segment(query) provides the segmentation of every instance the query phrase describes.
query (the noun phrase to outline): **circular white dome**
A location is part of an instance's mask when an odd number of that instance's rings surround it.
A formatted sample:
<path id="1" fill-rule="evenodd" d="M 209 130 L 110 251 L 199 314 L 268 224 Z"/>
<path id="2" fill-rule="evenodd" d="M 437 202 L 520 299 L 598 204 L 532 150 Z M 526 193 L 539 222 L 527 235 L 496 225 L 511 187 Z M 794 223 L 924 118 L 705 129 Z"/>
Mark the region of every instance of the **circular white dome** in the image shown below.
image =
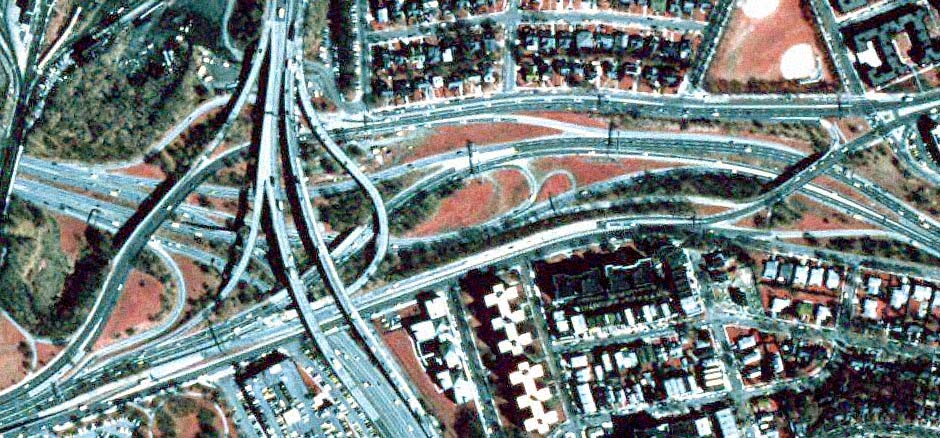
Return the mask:
<path id="1" fill-rule="evenodd" d="M 811 78 L 818 74 L 815 52 L 810 44 L 804 43 L 792 46 L 782 55 L 780 68 L 783 78 L 789 80 L 795 80 Z"/>
<path id="2" fill-rule="evenodd" d="M 742 0 L 741 9 L 746 16 L 752 19 L 763 19 L 773 14 L 776 10 L 779 4 L 779 0 Z"/>

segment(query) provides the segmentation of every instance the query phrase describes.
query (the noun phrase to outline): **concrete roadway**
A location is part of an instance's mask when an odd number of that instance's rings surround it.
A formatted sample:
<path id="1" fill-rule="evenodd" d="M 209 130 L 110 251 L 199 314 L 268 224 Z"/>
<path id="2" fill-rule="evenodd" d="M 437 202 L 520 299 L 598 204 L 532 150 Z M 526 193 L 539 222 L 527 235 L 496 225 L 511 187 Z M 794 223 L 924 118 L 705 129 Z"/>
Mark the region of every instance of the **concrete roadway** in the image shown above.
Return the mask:
<path id="1" fill-rule="evenodd" d="M 790 162 L 795 161 L 803 156 L 800 153 L 786 147 L 765 142 L 748 143 L 737 139 L 719 136 L 705 136 L 720 148 L 725 140 L 729 141 L 728 146 L 720 150 L 714 150 L 716 146 L 705 142 L 690 142 L 688 138 L 698 138 L 704 136 L 687 136 L 682 143 L 670 145 L 663 145 L 658 148 L 667 150 L 679 147 L 693 154 L 697 150 L 710 150 L 714 152 L 721 152 L 730 154 L 739 153 L 743 147 L 744 151 L 754 156 Z M 871 197 L 880 197 L 883 201 L 892 201 L 886 205 L 893 211 L 904 212 L 906 207 L 902 202 L 871 190 L 869 182 L 862 184 L 862 190 Z M 638 145 L 634 140 L 631 150 L 648 150 L 653 144 L 649 143 L 645 146 Z M 653 139 L 668 139 L 670 135 L 660 135 L 650 134 Z M 541 144 L 546 146 L 553 141 L 558 142 L 565 139 L 556 139 L 542 142 Z M 496 146 L 483 148 L 480 150 L 488 151 L 502 146 Z M 908 215 L 913 218 L 918 216 L 915 211 Z M 632 136 L 637 134 L 621 133 L 628 136 Z M 731 143 L 735 140 L 738 140 L 739 144 Z M 851 185 L 852 181 L 842 181 Z M 420 167 L 424 167 L 424 163 L 419 163 Z M 573 143 L 571 146 L 576 147 Z"/>
<path id="2" fill-rule="evenodd" d="M 781 189 L 780 191 L 782 192 L 790 189 Z M 796 183 L 795 183 L 792 185 L 800 185 Z M 802 178 L 800 178 L 794 178 L 798 180 Z M 802 176 L 800 175 L 798 175 L 798 177 Z M 822 167 L 821 165 L 820 167 Z"/>
<path id="3" fill-rule="evenodd" d="M 157 229 L 185 199 L 194 187 L 198 186 L 203 169 L 214 150 L 221 142 L 222 138 L 239 114 L 248 96 L 248 87 L 244 87 L 239 94 L 226 123 L 213 141 L 200 156 L 193 167 L 161 198 L 133 229 L 128 230 L 121 246 L 113 260 L 102 289 L 91 309 L 89 316 L 63 350 L 42 371 L 6 390 L 0 396 L 0 403 L 13 399 L 21 401 L 27 392 L 34 393 L 47 387 L 58 376 L 70 369 L 69 363 L 74 364 L 80 361 L 87 354 L 104 327 L 123 288 L 123 284 L 135 258 Z M 252 84 L 260 69 L 260 62 L 255 62 L 246 84 Z M 261 44 L 256 52 L 254 59 L 263 58 L 265 44 Z"/>
<path id="4" fill-rule="evenodd" d="M 239 318 L 239 320 L 243 320 L 245 319 Z M 334 311 L 336 310 L 334 309 L 333 309 Z"/>
<path id="5" fill-rule="evenodd" d="M 283 59 L 287 59 L 290 78 L 281 76 L 269 81 L 283 87 L 284 93 L 282 105 L 287 107 L 285 121 L 287 134 L 285 139 L 288 180 L 294 182 L 287 187 L 293 190 L 294 200 L 300 203 L 299 209 L 308 244 L 316 254 L 322 278 L 346 317 L 351 323 L 386 377 L 379 376 L 383 384 L 388 377 L 393 384 L 383 386 L 394 389 L 384 402 L 404 398 L 415 415 L 411 421 L 397 421 L 392 424 L 399 429 L 411 424 L 419 427 L 408 426 L 408 430 L 392 430 L 412 435 L 421 430 L 428 437 L 437 436 L 435 429 L 414 423 L 414 418 L 426 421 L 427 415 L 423 410 L 418 400 L 409 389 L 409 385 L 390 358 L 385 346 L 376 339 L 373 331 L 350 302 L 343 281 L 327 246 L 306 186 L 306 177 L 303 173 L 296 138 L 293 99 L 295 86 L 299 83 L 302 90 L 306 89 L 302 76 L 302 50 L 298 50 L 299 43 L 296 39 L 288 43 L 287 53 L 281 53 Z M 289 287 L 307 331 L 331 364 L 338 358 L 330 351 L 330 342 L 323 337 L 309 307 L 306 288 L 300 280 L 287 240 L 281 206 L 285 200 L 279 199 L 269 208 L 281 256 L 281 261 L 287 269 Z M 388 222 L 381 196 L 375 187 L 358 167 L 332 140 L 319 123 L 312 109 L 308 107 L 306 116 L 331 155 L 364 187 L 373 202 L 380 232 L 376 239 L 376 258 L 380 262 L 384 256 L 388 240 Z M 347 354 L 362 355 L 355 345 L 347 345 L 343 349 Z M 269 205 L 274 201 L 273 187 L 269 187 Z M 309 96 L 300 99 L 309 106 Z M 278 177 L 275 162 L 275 182 L 282 179 Z M 262 144 L 266 144 L 266 138 L 262 137 Z M 277 66 L 282 69 L 283 62 Z"/>
<path id="6" fill-rule="evenodd" d="M 599 234 L 603 235 L 616 231 L 607 229 L 600 221 L 584 221 L 533 235 L 472 256 L 440 268 L 435 269 L 389 286 L 359 298 L 360 307 L 372 312 L 379 311 L 402 300 L 406 300 L 415 293 L 442 281 L 446 281 L 472 269 L 502 261 L 536 249 L 554 246 L 562 248 L 573 239 Z M 260 350 L 274 346 L 287 337 L 302 335 L 296 321 L 290 320 L 266 332 L 239 331 L 236 327 L 262 327 L 252 318 L 238 318 L 238 322 L 230 320 L 215 328 L 215 332 L 224 344 L 235 341 L 237 345 L 251 345 Z M 169 344 L 149 345 L 145 348 L 154 353 L 138 352 L 129 359 L 154 366 L 191 355 L 193 351 L 207 352 L 215 348 L 207 330 L 178 340 L 168 349 Z M 317 318 L 320 324 L 342 323 L 342 317 L 338 309 L 332 306 L 318 308 L 317 312 L 328 312 Z M 116 361 L 99 369 L 98 373 L 80 378 L 96 379 L 90 381 L 106 381 L 116 367 L 120 368 Z M 134 377 L 127 377 L 124 386 L 134 387 L 137 383 Z M 639 221 L 618 229 L 623 230 L 644 222 L 652 224 L 657 222 Z M 204 367 L 192 371 L 192 376 L 205 371 Z M 77 383 L 73 380 L 68 387 L 74 387 Z M 682 227 L 681 222 L 669 221 Z M 193 350 L 195 344 L 204 345 Z M 263 311 L 259 310 L 254 314 L 262 315 Z M 245 326 L 245 320 L 252 322 Z M 276 336 L 275 332 L 284 334 Z"/>

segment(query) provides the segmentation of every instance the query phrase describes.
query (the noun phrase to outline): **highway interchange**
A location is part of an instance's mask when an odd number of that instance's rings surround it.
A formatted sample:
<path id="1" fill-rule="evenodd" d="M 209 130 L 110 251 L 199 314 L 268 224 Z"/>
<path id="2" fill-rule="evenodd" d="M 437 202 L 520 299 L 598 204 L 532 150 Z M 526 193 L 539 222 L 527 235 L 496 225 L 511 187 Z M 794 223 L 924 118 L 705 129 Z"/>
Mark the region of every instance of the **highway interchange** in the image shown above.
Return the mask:
<path id="1" fill-rule="evenodd" d="M 153 192 L 159 181 L 117 174 L 99 166 L 52 162 L 24 156 L 21 135 L 46 91 L 36 69 L 39 47 L 31 47 L 25 60 L 12 49 L 7 32 L 0 47 L 18 108 L 6 120 L 1 184 L 7 200 L 12 193 L 115 234 L 119 247 L 91 314 L 51 364 L 0 394 L 0 432 L 12 436 L 37 434 L 81 411 L 103 411 L 117 403 L 224 369 L 279 347 L 309 339 L 328 364 L 346 363 L 329 370 L 359 397 L 389 408 L 394 421 L 371 418 L 385 436 L 439 436 L 433 422 L 418 401 L 415 389 L 379 338 L 370 320 L 412 300 L 423 289 L 458 278 L 467 271 L 536 253 L 550 253 L 583 243 L 648 227 L 675 230 L 703 229 L 767 246 L 765 235 L 735 228 L 736 223 L 797 192 L 867 223 L 940 257 L 940 223 L 870 181 L 844 171 L 845 156 L 875 146 L 940 106 L 933 91 L 912 95 L 871 96 L 855 92 L 837 95 L 757 96 L 682 95 L 677 97 L 619 93 L 505 91 L 496 95 L 322 118 L 313 107 L 302 55 L 302 0 L 267 0 L 258 46 L 244 57 L 251 67 L 235 91 L 198 107 L 154 146 L 159 150 L 207 111 L 224 106 L 229 118 L 186 173 L 154 199 Z M 479 172 L 511 166 L 520 160 L 565 155 L 586 155 L 669 160 L 685 171 L 747 175 L 777 183 L 770 190 L 718 214 L 695 218 L 665 215 L 607 216 L 568 223 L 490 248 L 383 287 L 367 288 L 391 248 L 448 239 L 448 235 L 408 239 L 389 235 L 389 215 L 423 191 Z M 222 301 L 244 280 L 269 293 L 263 301 L 207 328 L 207 310 L 176 328 L 170 322 L 143 336 L 101 352 L 92 348 L 112 314 L 134 260 L 143 251 L 155 251 L 168 266 L 175 266 L 168 252 L 189 258 L 227 273 L 218 295 Z M 778 143 L 722 135 L 664 134 L 623 130 L 614 132 L 620 146 L 611 148 L 608 131 L 518 115 L 531 110 L 590 111 L 671 119 L 805 120 L 866 116 L 875 128 L 851 142 L 834 137 L 832 145 L 813 162 L 781 177 L 782 171 L 806 158 L 805 153 Z M 470 122 L 540 123 L 563 131 L 558 136 L 476 147 L 471 167 L 462 149 L 368 174 L 334 142 Z M 223 226 L 234 215 L 187 203 L 194 192 L 222 199 L 237 199 L 240 191 L 205 183 L 211 174 L 248 154 L 256 158 L 245 236 Z M 322 228 L 313 200 L 320 194 L 362 189 L 373 209 L 373 219 L 338 241 Z M 301 139 L 320 143 L 350 177 L 339 182 L 311 186 L 300 159 Z M 535 223 L 553 216 L 603 210 L 611 204 L 580 202 L 581 192 L 555 198 L 562 210 L 543 202 L 507 215 L 520 223 Z M 245 144 L 218 151 L 245 104 L 264 104 L 257 145 Z M 389 199 L 383 199 L 375 184 L 427 169 L 428 175 Z M 369 254 L 366 266 L 348 285 L 338 267 L 358 254 Z M 190 240 L 196 238 L 241 249 L 236 260 L 228 261 Z M 598 196 L 641 175 L 626 175 L 584 188 Z M 864 203 L 816 183 L 823 175 L 843 184 L 868 201 Z M 251 261 L 270 265 L 276 285 L 247 271 Z M 130 9 L 118 23 L 126 23 L 162 2 L 145 1 Z M 313 266 L 300 266 L 293 253 L 298 246 L 315 255 Z M 750 315 L 734 315 L 737 321 L 770 328 L 775 324 Z M 312 302 L 308 291 L 313 284 L 323 284 L 330 296 Z M 768 167 L 733 160 L 743 154 L 775 165 Z M 47 16 L 50 3 L 38 0 L 36 16 Z M 363 380 L 374 382 L 379 390 L 364 392 L 358 387 Z M 35 35 L 43 35 L 44 20 L 35 20 Z M 498 233 L 499 217 L 483 226 Z M 905 345 L 894 345 L 900 351 L 917 350 Z M 170 320 L 179 319 L 180 302 Z"/>

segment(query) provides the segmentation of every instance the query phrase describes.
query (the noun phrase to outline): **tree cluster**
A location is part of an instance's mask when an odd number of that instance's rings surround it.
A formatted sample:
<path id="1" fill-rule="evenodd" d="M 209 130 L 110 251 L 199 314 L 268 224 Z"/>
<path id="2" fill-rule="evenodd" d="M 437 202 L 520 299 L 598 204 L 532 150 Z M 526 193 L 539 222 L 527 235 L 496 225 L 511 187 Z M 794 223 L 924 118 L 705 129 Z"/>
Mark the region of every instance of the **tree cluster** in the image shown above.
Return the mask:
<path id="1" fill-rule="evenodd" d="M 341 92 L 348 93 L 355 89 L 357 74 L 356 67 L 358 63 L 356 57 L 354 46 L 356 42 L 356 25 L 353 21 L 351 16 L 354 5 L 353 0 L 329 0 L 329 9 L 327 16 L 329 23 L 329 34 L 333 50 L 333 65 L 338 66 L 337 85 Z"/>
<path id="2" fill-rule="evenodd" d="M 27 145 L 31 153 L 44 157 L 86 161 L 108 161 L 130 159 L 143 151 L 199 99 L 200 86 L 193 70 L 192 48 L 185 41 L 181 43 L 172 38 L 173 33 L 155 30 L 152 39 L 156 48 L 141 56 L 140 49 L 132 46 L 133 31 L 126 31 L 115 37 L 115 42 L 106 50 L 79 63 L 51 94 L 42 116 L 28 135 Z M 168 65 L 165 57 L 171 57 L 174 61 Z"/>
<path id="3" fill-rule="evenodd" d="M 230 35 L 238 47 L 245 48 L 258 39 L 264 10 L 263 2 L 259 0 L 235 0 L 235 4 L 230 18 L 228 24 L 228 30 Z"/>
<path id="4" fill-rule="evenodd" d="M 69 264 L 59 245 L 59 231 L 56 221 L 36 207 L 14 197 L 4 222 L 3 237 L 6 252 L 0 263 L 0 305 L 19 323 L 35 334 L 45 336 L 56 336 L 66 334 L 59 331 L 57 317 L 60 307 L 60 298 L 69 270 Z"/>

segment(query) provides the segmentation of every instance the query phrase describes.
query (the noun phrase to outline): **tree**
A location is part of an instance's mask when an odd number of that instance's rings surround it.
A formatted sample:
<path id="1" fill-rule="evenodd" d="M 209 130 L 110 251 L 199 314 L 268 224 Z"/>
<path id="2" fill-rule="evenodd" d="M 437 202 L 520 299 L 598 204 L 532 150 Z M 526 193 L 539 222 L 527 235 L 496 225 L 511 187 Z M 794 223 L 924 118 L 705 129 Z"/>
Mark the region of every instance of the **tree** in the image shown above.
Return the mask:
<path id="1" fill-rule="evenodd" d="M 460 438 L 481 438 L 486 436 L 477 412 L 471 404 L 467 403 L 458 406 L 455 416 L 454 428 Z"/>

